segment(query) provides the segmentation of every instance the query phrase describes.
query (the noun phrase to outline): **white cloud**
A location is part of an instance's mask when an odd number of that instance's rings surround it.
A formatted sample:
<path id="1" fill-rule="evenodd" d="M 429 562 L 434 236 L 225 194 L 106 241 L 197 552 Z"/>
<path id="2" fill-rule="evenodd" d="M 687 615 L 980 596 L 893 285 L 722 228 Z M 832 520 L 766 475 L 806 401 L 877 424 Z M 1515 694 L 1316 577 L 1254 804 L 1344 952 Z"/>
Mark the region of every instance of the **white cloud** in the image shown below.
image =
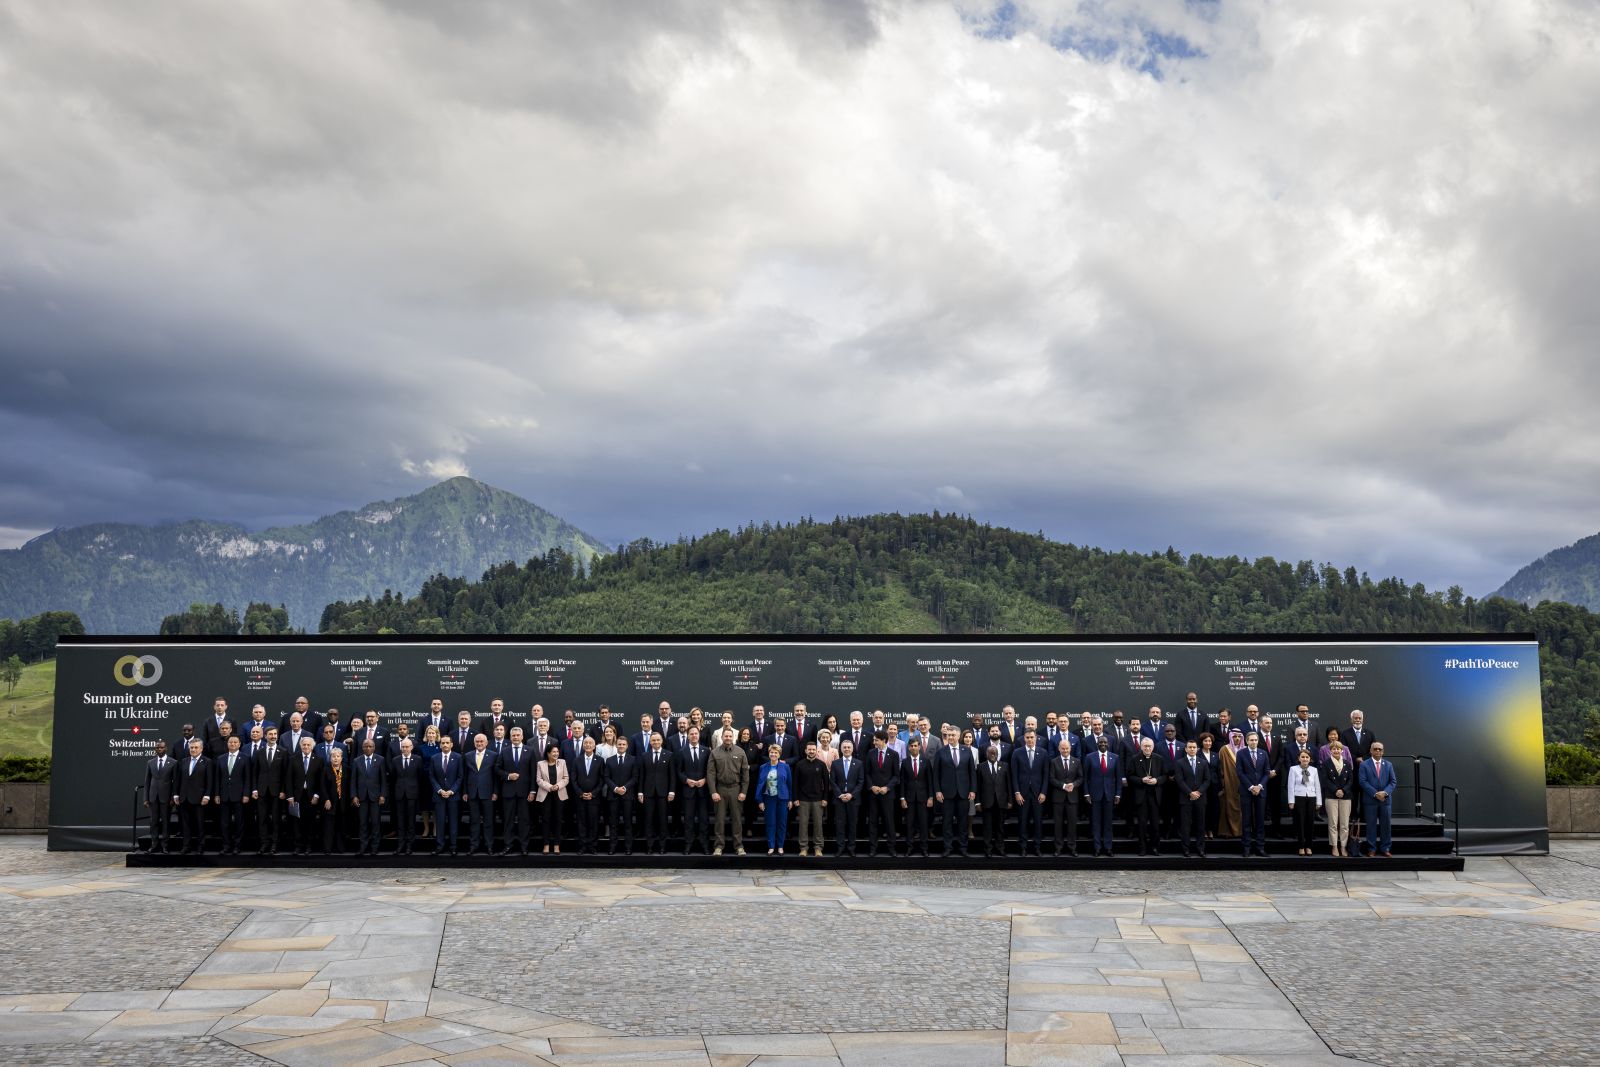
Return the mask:
<path id="1" fill-rule="evenodd" d="M 426 460 L 419 464 L 409 459 L 401 461 L 400 467 L 405 473 L 415 476 L 424 476 L 434 481 L 458 477 L 470 477 L 470 471 L 466 464 L 458 457 L 450 456 L 444 456 L 433 459 Z"/>
<path id="2" fill-rule="evenodd" d="M 1028 3 L 996 24 L 993 4 L 579 5 L 571 7 L 171 3 L 81 12 L 19 0 L 0 13 L 0 152 L 28 165 L 0 170 L 0 310 L 37 324 L 38 343 L 5 358 L 41 366 L 1 403 L 17 425 L 45 410 L 73 443 L 60 470 L 99 464 L 119 472 L 63 516 L 60 485 L 0 493 L 20 525 L 121 517 L 184 490 L 208 501 L 249 474 L 258 496 L 227 496 L 241 512 L 378 498 L 393 478 L 476 472 L 619 539 L 768 517 L 930 506 L 911 486 L 970 487 L 990 519 L 1091 543 L 1330 559 L 1481 592 L 1542 551 L 1600 528 L 1591 485 L 1600 483 L 1592 279 L 1600 274 L 1599 12 L 1587 3 L 1501 4 Z M 179 398 L 181 418 L 154 427 L 144 413 Z"/>

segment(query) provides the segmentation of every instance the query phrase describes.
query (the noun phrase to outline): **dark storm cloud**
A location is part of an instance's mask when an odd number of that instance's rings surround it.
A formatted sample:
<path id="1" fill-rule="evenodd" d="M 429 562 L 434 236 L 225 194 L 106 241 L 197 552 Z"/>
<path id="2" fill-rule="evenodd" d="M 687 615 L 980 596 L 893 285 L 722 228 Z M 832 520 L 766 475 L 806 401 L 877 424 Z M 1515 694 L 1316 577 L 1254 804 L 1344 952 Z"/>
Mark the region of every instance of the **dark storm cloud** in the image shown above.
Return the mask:
<path id="1" fill-rule="evenodd" d="M 1586 4 L 1292 7 L 1244 4 L 1015 4 L 994 35 L 996 5 L 919 3 L 739 4 L 168 3 L 80 10 L 18 0 L 0 14 L 0 539 L 66 523 L 207 516 L 265 525 L 354 506 L 464 471 L 522 494 L 610 540 L 843 512 L 951 510 L 1084 544 L 1321 559 L 1483 593 L 1532 556 L 1600 528 L 1593 278 L 1596 274 L 1600 17 Z"/>

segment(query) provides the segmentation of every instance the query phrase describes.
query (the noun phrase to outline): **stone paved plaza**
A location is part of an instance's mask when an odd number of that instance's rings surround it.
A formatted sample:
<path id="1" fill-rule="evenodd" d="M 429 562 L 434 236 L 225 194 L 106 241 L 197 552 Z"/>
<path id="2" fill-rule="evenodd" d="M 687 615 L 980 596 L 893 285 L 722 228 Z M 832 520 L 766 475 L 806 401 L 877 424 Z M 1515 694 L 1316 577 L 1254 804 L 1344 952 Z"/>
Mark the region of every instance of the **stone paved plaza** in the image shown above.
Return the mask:
<path id="1" fill-rule="evenodd" d="M 563 871 L 541 880 L 534 871 L 126 869 L 116 854 L 47 854 L 40 838 L 0 838 L 0 1061 L 9 1064 L 317 1065 L 678 1064 L 700 1067 L 988 1067 L 1062 1064 L 1188 1067 L 1329 1067 L 1336 1064 L 1600 1064 L 1593 960 L 1600 959 L 1600 842 L 1559 842 L 1550 857 L 1469 859 L 1464 873 L 1100 872 Z"/>

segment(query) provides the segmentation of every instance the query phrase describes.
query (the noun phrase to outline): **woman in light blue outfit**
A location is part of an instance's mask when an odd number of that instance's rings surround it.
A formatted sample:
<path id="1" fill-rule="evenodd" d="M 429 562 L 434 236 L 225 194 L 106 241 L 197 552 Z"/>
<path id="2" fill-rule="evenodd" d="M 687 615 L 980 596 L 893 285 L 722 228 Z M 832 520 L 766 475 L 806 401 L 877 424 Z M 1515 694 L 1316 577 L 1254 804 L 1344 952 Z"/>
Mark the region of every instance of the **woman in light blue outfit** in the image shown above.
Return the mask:
<path id="1" fill-rule="evenodd" d="M 758 809 L 763 813 L 767 829 L 768 854 L 782 855 L 785 841 L 789 809 L 791 805 L 791 783 L 790 768 L 781 758 L 781 748 L 775 744 L 768 747 L 769 762 L 758 769 L 755 778 L 755 790 Z"/>

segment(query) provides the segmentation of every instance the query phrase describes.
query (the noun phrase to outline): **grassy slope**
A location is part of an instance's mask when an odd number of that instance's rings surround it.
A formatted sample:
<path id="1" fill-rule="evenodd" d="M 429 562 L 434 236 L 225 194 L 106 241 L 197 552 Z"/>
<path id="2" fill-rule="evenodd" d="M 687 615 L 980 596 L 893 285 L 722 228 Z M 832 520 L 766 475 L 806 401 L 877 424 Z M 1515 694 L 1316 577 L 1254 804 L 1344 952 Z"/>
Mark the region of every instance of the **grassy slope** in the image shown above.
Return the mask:
<path id="1" fill-rule="evenodd" d="M 26 666 L 18 686 L 9 696 L 0 695 L 0 756 L 50 756 L 55 682 L 55 663 L 53 659 L 37 664 Z"/>

